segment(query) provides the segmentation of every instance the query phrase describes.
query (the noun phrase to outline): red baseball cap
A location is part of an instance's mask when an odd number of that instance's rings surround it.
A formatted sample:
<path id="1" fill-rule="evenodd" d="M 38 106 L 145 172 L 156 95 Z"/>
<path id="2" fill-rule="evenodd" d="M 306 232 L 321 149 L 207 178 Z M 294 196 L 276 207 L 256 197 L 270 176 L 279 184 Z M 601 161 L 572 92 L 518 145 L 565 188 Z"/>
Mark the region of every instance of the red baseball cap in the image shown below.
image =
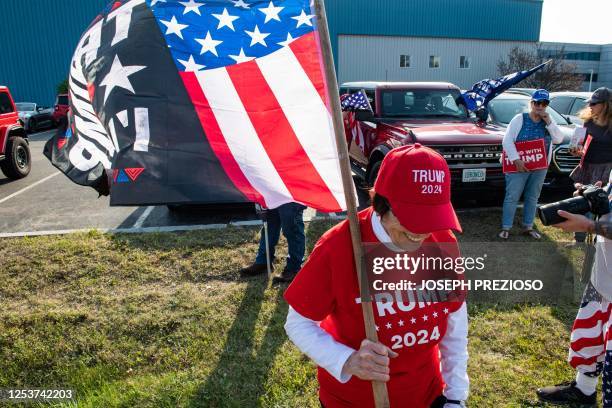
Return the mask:
<path id="1" fill-rule="evenodd" d="M 417 144 L 395 148 L 386 155 L 382 163 L 374 188 L 375 192 L 387 198 L 393 213 L 404 227 L 413 233 L 422 234 L 451 229 L 461 232 L 461 226 L 451 202 L 451 175 L 447 164 L 444 158 L 433 149 Z"/>

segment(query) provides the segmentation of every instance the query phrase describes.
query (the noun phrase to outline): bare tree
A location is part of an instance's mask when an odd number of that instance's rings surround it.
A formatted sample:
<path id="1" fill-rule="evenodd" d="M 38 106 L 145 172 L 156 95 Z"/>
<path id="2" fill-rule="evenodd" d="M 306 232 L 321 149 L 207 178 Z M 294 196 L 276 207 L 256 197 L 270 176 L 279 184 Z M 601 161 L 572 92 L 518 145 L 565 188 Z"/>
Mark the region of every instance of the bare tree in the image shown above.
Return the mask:
<path id="1" fill-rule="evenodd" d="M 542 88 L 552 91 L 574 91 L 579 90 L 584 80 L 584 76 L 576 72 L 576 65 L 568 63 L 564 61 L 565 52 L 563 48 L 550 57 L 552 61 L 535 74 L 520 82 L 517 86 L 528 88 Z M 510 52 L 506 58 L 502 58 L 498 61 L 497 66 L 499 73 L 503 75 L 532 68 L 548 60 L 548 56 L 543 53 L 540 44 L 533 49 L 527 49 L 519 47 L 514 47 Z"/>

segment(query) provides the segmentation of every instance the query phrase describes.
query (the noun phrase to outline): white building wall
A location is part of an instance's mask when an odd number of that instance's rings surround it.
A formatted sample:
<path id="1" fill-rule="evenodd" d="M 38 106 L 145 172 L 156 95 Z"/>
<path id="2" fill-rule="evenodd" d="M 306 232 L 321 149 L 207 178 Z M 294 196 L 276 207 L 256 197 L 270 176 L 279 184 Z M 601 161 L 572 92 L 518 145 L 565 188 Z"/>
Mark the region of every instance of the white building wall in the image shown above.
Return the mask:
<path id="1" fill-rule="evenodd" d="M 497 70 L 497 62 L 508 55 L 511 49 L 518 46 L 535 51 L 536 42 L 506 41 L 416 37 L 340 35 L 338 45 L 338 74 L 340 83 L 351 81 L 446 81 L 451 82 L 464 89 L 470 88 L 476 82 L 486 78 L 495 78 L 501 75 Z M 599 61 L 577 60 L 566 60 L 567 63 L 575 64 L 577 73 L 589 73 L 591 69 L 599 77 L 592 84 L 593 90 L 601 86 L 612 87 L 612 45 L 601 45 L 554 43 L 546 42 L 540 44 L 542 49 L 551 50 L 563 50 L 567 53 L 576 52 L 589 52 L 602 53 Z M 440 68 L 429 68 L 429 59 L 431 55 L 439 56 L 441 60 Z M 401 54 L 410 56 L 411 67 L 407 68 L 400 67 L 400 58 Z M 471 59 L 470 69 L 459 67 L 461 56 L 467 56 Z M 589 84 L 588 80 L 583 83 L 582 90 L 587 91 Z"/>
<path id="2" fill-rule="evenodd" d="M 486 78 L 498 78 L 497 62 L 508 55 L 511 49 L 518 46 L 533 49 L 536 43 L 531 42 L 436 38 L 378 36 L 340 35 L 338 49 L 338 74 L 340 83 L 351 81 L 447 81 L 455 84 L 463 89 L 470 88 L 474 83 Z M 410 55 L 411 65 L 408 69 L 399 67 L 401 54 Z M 430 55 L 440 56 L 441 60 L 440 68 L 429 68 Z M 470 68 L 466 69 L 459 66 L 461 55 L 471 58 Z"/>
<path id="3" fill-rule="evenodd" d="M 607 86 L 608 88 L 612 88 L 612 43 L 607 45 L 603 45 L 601 49 L 601 57 L 599 69 L 599 80 L 600 86 Z"/>
<path id="4" fill-rule="evenodd" d="M 592 90 L 602 86 L 612 87 L 612 45 L 579 44 L 571 43 L 563 43 L 541 42 L 542 49 L 564 51 L 565 54 L 577 52 L 592 52 L 601 54 L 600 60 L 595 61 L 566 59 L 565 62 L 576 65 L 576 72 L 584 74 L 590 73 L 591 68 L 597 75 L 597 81 L 593 81 L 592 86 Z M 583 82 L 582 91 L 589 91 L 589 81 L 588 79 Z"/>

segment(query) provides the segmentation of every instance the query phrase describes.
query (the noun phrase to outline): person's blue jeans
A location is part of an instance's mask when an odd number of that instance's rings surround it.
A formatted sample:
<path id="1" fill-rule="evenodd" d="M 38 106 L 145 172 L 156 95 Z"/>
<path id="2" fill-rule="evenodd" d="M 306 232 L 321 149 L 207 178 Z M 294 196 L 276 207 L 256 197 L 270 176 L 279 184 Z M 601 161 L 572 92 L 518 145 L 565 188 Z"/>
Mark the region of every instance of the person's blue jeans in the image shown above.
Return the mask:
<path id="1" fill-rule="evenodd" d="M 301 268 L 305 251 L 305 240 L 303 216 L 303 212 L 307 207 L 296 203 L 289 203 L 272 210 L 268 210 L 268 230 L 269 238 L 268 242 L 269 246 L 270 259 L 274 260 L 275 248 L 279 240 L 281 229 L 288 243 L 288 255 L 286 267 L 289 271 L 297 271 Z M 266 264 L 265 236 L 262 228 L 259 247 L 255 263 L 258 264 Z"/>
<path id="2" fill-rule="evenodd" d="M 538 201 L 545 178 L 547 173 L 547 169 L 539 170 L 521 173 L 511 173 L 505 175 L 506 187 L 503 207 L 502 228 L 507 230 L 512 228 L 517 206 L 522 194 L 524 197 L 523 220 L 523 226 L 528 229 L 533 227 L 534 220 Z"/>

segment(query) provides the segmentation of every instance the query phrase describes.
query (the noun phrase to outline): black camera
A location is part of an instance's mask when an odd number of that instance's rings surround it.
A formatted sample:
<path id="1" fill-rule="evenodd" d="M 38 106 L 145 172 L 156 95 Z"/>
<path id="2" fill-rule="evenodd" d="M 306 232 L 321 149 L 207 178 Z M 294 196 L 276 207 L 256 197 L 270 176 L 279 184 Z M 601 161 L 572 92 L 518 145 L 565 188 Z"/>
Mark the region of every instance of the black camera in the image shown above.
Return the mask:
<path id="1" fill-rule="evenodd" d="M 579 190 L 580 195 L 576 197 L 538 207 L 537 212 L 542 223 L 547 226 L 557 224 L 567 220 L 559 215 L 556 211 L 561 210 L 574 214 L 579 214 L 583 215 L 589 212 L 599 216 L 610 213 L 610 206 L 608 197 L 609 193 L 606 189 L 591 185 L 584 186 Z M 607 190 L 611 190 L 609 185 Z"/>

